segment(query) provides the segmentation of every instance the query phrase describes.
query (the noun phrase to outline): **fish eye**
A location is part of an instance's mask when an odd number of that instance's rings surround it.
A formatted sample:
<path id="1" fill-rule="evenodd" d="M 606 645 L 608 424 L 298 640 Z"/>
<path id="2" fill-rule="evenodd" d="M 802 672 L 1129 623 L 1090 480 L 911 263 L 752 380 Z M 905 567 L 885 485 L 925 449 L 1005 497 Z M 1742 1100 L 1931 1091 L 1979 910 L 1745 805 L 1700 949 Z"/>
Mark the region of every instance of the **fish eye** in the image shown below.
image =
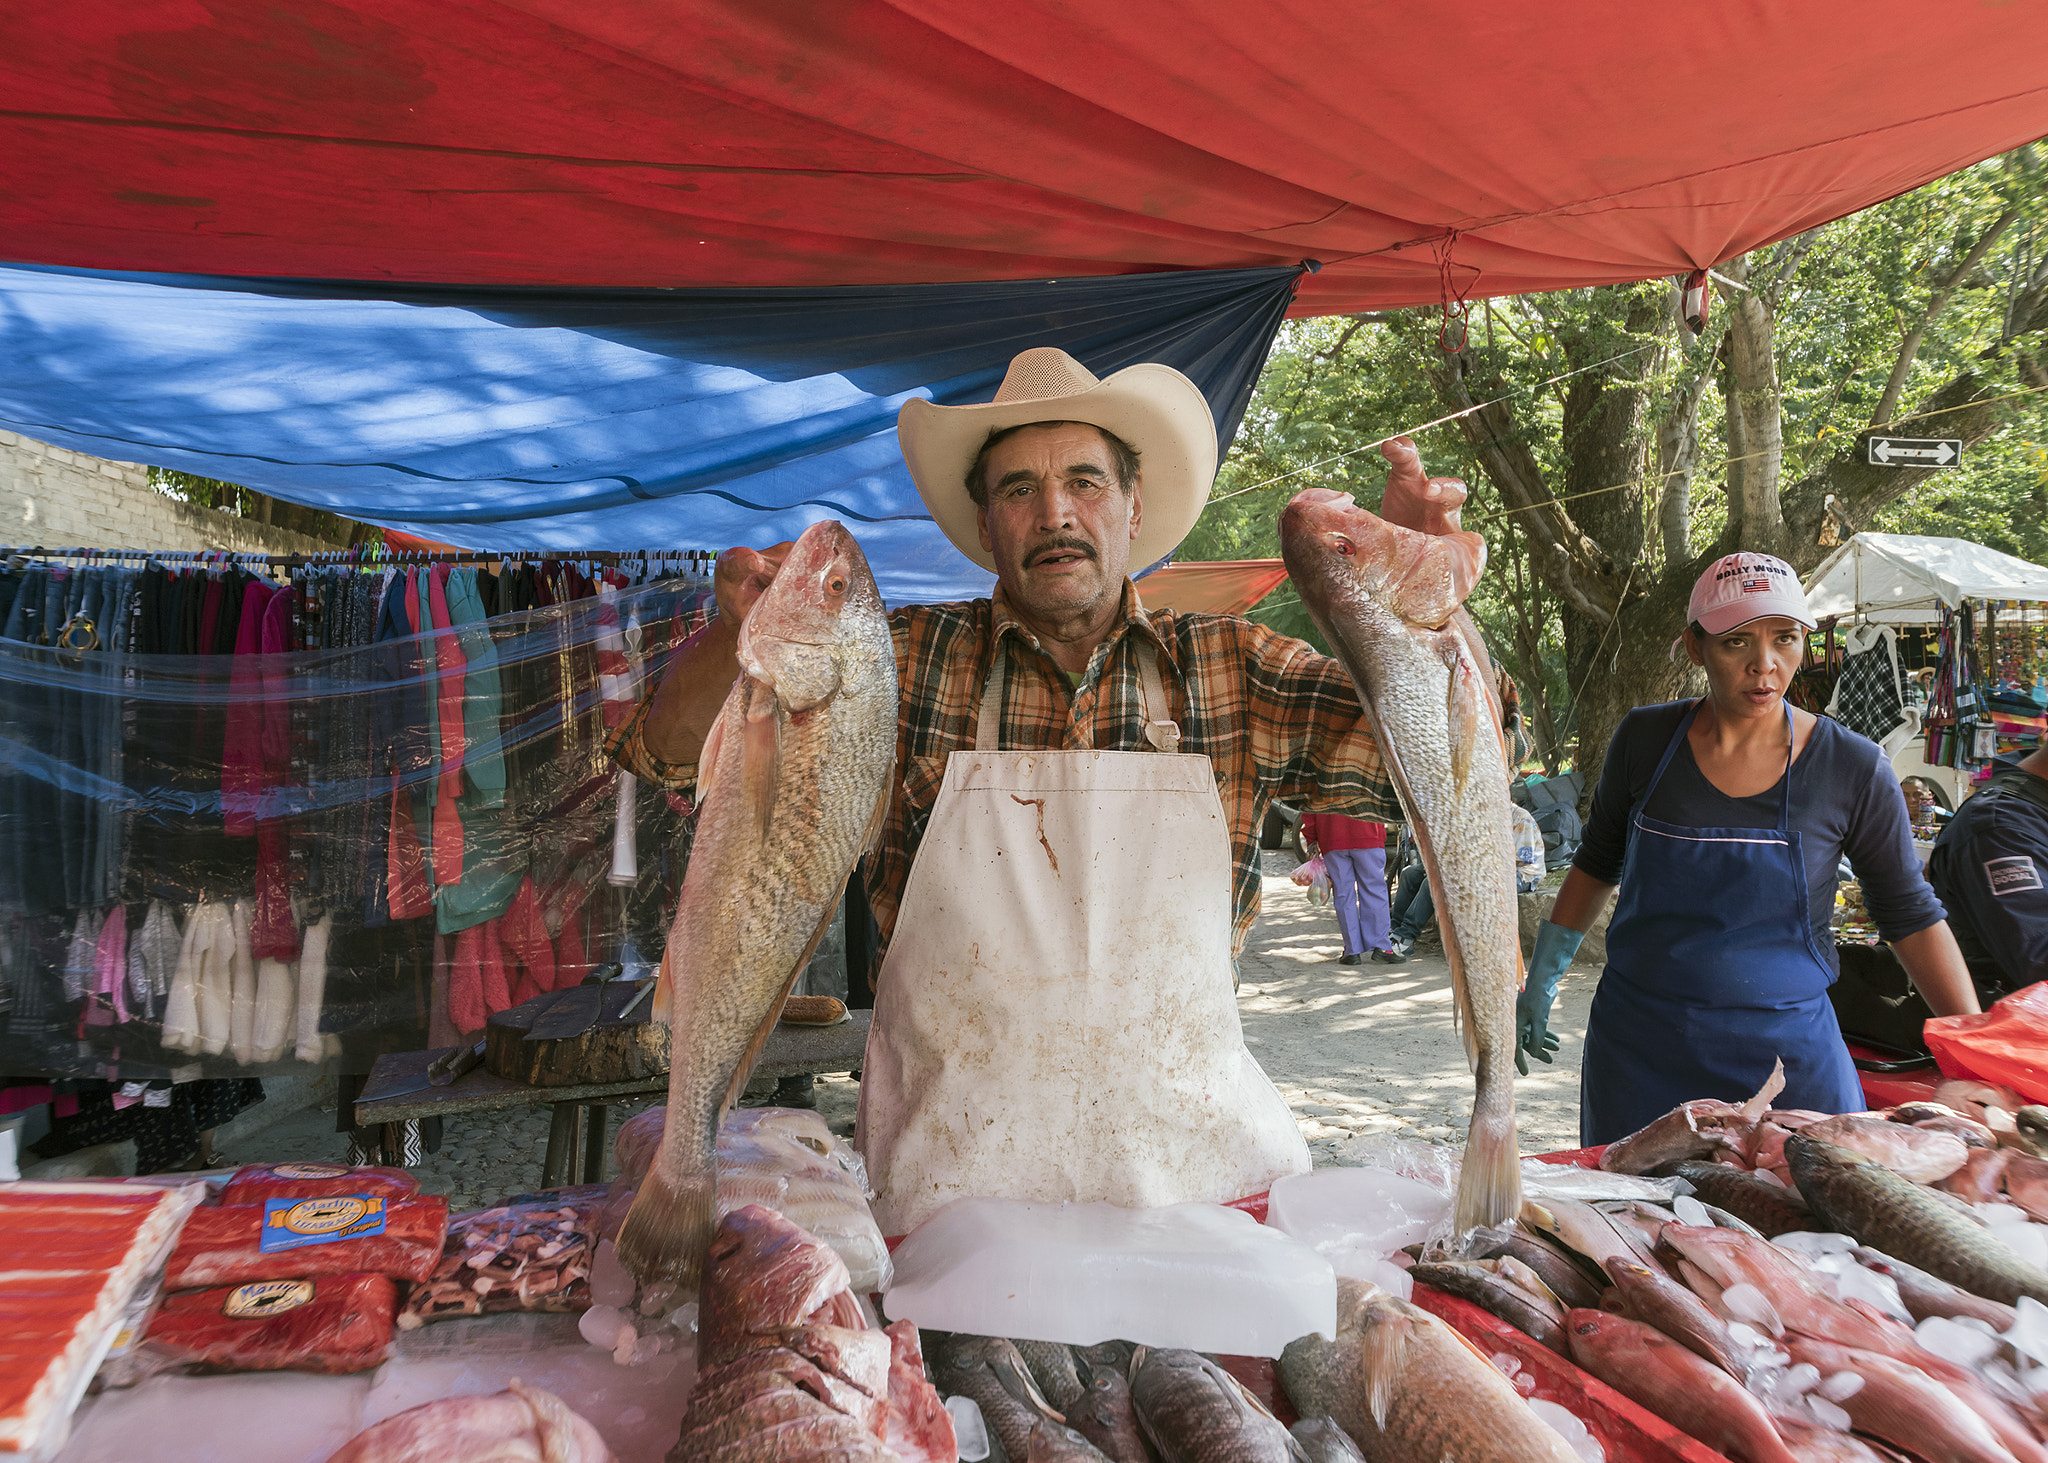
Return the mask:
<path id="1" fill-rule="evenodd" d="M 1354 546 L 1351 541 L 1340 536 L 1334 539 L 1334 546 L 1339 554 L 1349 556 L 1355 552 Z"/>
<path id="2" fill-rule="evenodd" d="M 832 594 L 843 594 L 847 588 L 849 581 L 842 575 L 834 575 L 828 581 L 828 588 Z"/>

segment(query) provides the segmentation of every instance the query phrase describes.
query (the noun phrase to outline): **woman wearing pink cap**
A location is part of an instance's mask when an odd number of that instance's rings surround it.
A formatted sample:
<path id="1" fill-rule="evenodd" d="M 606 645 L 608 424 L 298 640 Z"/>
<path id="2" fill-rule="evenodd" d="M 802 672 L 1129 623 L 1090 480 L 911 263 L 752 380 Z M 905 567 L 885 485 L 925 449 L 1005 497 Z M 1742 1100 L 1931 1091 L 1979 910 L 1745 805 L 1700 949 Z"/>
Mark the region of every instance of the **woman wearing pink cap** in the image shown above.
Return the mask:
<path id="1" fill-rule="evenodd" d="M 1624 718 L 1610 745 L 1581 848 L 1538 936 L 1519 1010 L 1521 1053 L 1547 1062 L 1557 1043 L 1544 1024 L 1559 979 L 1597 913 L 1618 885 L 1619 899 L 1607 936 L 1608 959 L 1592 1006 L 1582 1063 L 1581 1138 L 1586 1145 L 1612 1143 L 1690 1098 L 1741 1099 L 1757 1091 L 1782 1057 L 1788 1082 L 1777 1106 L 1835 1113 L 1866 1107 L 1826 992 L 1838 973 L 1829 926 L 1840 859 L 1849 858 L 1879 929 L 1937 1015 L 1976 1012 L 1975 993 L 1941 907 L 1922 874 L 1898 782 L 1878 746 L 1837 723 L 1789 706 L 1783 699 L 1814 623 L 1792 567 L 1769 555 L 1737 552 L 1709 566 L 1693 588 L 1682 646 L 1709 681 L 1707 697 L 1636 709 Z"/>

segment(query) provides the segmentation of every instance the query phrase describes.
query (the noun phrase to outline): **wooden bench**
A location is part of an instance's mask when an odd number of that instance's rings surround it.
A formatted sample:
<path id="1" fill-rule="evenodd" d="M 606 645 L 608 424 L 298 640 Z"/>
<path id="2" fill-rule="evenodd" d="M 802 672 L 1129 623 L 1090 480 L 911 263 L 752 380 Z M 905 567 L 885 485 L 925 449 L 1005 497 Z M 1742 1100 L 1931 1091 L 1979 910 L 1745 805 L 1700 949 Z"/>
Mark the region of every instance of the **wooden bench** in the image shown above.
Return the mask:
<path id="1" fill-rule="evenodd" d="M 429 1086 L 425 1074 L 430 1063 L 447 1049 L 387 1054 L 378 1058 L 354 1107 L 358 1127 L 448 1115 L 551 1105 L 553 1114 L 539 1188 L 602 1181 L 610 1106 L 667 1091 L 667 1075 L 622 1082 L 542 1087 L 500 1078 L 480 1067 L 447 1087 Z M 849 1021 L 830 1027 L 776 1027 L 753 1074 L 756 1079 L 854 1071 L 861 1065 L 871 1014 L 868 1010 L 852 1010 Z"/>

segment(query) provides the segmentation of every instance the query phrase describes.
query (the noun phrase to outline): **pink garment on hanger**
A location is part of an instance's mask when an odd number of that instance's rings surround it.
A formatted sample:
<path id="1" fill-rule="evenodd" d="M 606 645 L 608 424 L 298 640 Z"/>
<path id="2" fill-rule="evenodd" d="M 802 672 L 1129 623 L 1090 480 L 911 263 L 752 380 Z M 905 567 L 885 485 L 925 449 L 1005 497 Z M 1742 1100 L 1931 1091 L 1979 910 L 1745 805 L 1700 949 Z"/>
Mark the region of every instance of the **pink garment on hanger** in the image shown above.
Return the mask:
<path id="1" fill-rule="evenodd" d="M 449 975 L 448 996 L 449 1019 L 458 1032 L 468 1035 L 484 1028 L 489 1014 L 483 992 L 481 962 L 483 926 L 466 927 L 455 936 L 455 947 Z"/>
<path id="2" fill-rule="evenodd" d="M 466 738 L 464 708 L 466 660 L 456 634 L 445 632 L 434 637 L 440 754 L 441 762 L 432 832 L 434 846 L 432 863 L 435 883 L 442 886 L 462 883 L 464 827 L 455 801 L 462 790 L 462 770 Z M 440 631 L 453 630 L 445 590 L 451 566 L 438 564 L 421 571 L 433 628 Z"/>
<path id="3" fill-rule="evenodd" d="M 555 939 L 556 977 L 553 988 L 560 990 L 579 984 L 590 972 L 592 964 L 588 943 L 588 907 L 591 886 L 570 881 L 563 895 L 559 933 Z"/>
<path id="4" fill-rule="evenodd" d="M 255 910 L 252 922 L 252 953 L 257 960 L 269 959 L 295 961 L 300 951 L 300 938 L 289 894 L 289 832 L 284 820 L 264 819 L 257 824 L 257 866 L 255 884 Z"/>
<path id="5" fill-rule="evenodd" d="M 489 1015 L 509 1009 L 518 1002 L 514 998 L 508 983 L 503 954 L 497 931 L 497 919 L 476 927 L 479 932 L 481 955 L 481 988 L 484 1004 Z"/>
<path id="6" fill-rule="evenodd" d="M 262 746 L 264 723 L 261 676 L 253 658 L 260 652 L 262 618 L 273 592 L 266 584 L 254 580 L 244 590 L 229 679 L 230 700 L 225 712 L 221 781 L 225 832 L 231 836 L 252 836 L 263 785 Z"/>
<path id="7" fill-rule="evenodd" d="M 531 985 L 531 990 L 518 997 L 519 1002 L 556 988 L 556 960 L 536 891 L 530 874 L 524 878 L 507 912 L 497 920 L 501 944 L 523 967 L 521 989 Z"/>
<path id="8" fill-rule="evenodd" d="M 126 966 L 126 911 L 124 905 L 117 904 L 112 907 L 101 927 L 95 954 L 95 977 L 91 995 L 84 1012 L 84 1026 L 102 1026 L 126 1022 L 129 1018 L 125 1002 Z"/>
<path id="9" fill-rule="evenodd" d="M 289 782 L 290 687 L 282 655 L 289 649 L 294 593 L 289 587 L 270 589 L 256 628 L 263 697 L 257 742 L 258 800 Z M 255 958 L 291 961 L 299 957 L 301 941 L 290 900 L 290 835 L 288 825 L 279 818 L 258 818 L 256 829 L 258 843 L 252 945 Z"/>

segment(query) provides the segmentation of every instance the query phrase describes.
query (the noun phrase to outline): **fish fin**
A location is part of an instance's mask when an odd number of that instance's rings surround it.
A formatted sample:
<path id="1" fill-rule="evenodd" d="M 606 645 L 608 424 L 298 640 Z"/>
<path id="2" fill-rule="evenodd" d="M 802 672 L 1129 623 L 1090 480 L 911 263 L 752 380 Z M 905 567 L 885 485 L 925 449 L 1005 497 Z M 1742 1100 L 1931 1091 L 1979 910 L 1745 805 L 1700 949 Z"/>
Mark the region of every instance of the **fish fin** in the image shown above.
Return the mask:
<path id="1" fill-rule="evenodd" d="M 1504 1091 L 1486 1093 L 1483 1102 L 1475 1100 L 1454 1208 L 1454 1224 L 1459 1233 L 1477 1226 L 1496 1226 L 1515 1214 L 1521 1206 L 1521 1184 L 1511 1084 Z"/>
<path id="2" fill-rule="evenodd" d="M 618 1261 L 643 1285 L 667 1280 L 688 1291 L 701 1288 L 705 1260 L 716 1224 L 716 1169 L 678 1176 L 670 1174 L 659 1161 L 649 1171 L 631 1205 L 616 1242 Z"/>
<path id="3" fill-rule="evenodd" d="M 699 753 L 695 783 L 695 800 L 701 804 L 714 781 L 717 763 L 723 747 L 725 716 L 721 707 L 721 712 L 714 721 Z"/>
<path id="4" fill-rule="evenodd" d="M 1004 1339 L 1002 1343 L 1010 1349 L 1007 1354 L 999 1354 L 1000 1365 L 991 1365 L 991 1372 L 998 1384 L 1017 1401 L 1062 1424 L 1066 1422 L 1065 1415 L 1056 1410 L 1039 1387 L 1021 1353 L 1016 1350 L 1014 1342 Z"/>
<path id="5" fill-rule="evenodd" d="M 1247 1421 L 1250 1415 L 1246 1407 L 1241 1388 L 1234 1378 L 1217 1363 L 1207 1356 L 1199 1356 L 1200 1367 L 1219 1387 L 1225 1399 L 1231 1404 L 1240 1423 Z"/>
<path id="6" fill-rule="evenodd" d="M 650 1018 L 659 1024 L 668 1025 L 673 1032 L 675 1025 L 670 1005 L 672 983 L 669 978 L 668 954 L 665 946 L 657 968 L 654 988 L 649 1000 Z"/>
<path id="7" fill-rule="evenodd" d="M 1787 1086 L 1783 1060 L 1780 1056 L 1775 1063 L 1773 1072 L 1756 1094 L 1742 1104 L 1739 1110 L 1746 1121 L 1757 1122 L 1770 1107 L 1772 1102 Z"/>
<path id="8" fill-rule="evenodd" d="M 1447 719 L 1450 738 L 1450 763 L 1455 794 L 1462 796 L 1473 765 L 1477 738 L 1487 735 L 1499 736 L 1497 726 L 1489 726 L 1491 701 L 1478 686 L 1477 670 L 1466 653 L 1462 639 L 1454 632 L 1447 632 L 1440 638 L 1439 649 L 1448 669 L 1447 700 Z"/>
<path id="9" fill-rule="evenodd" d="M 743 1094 L 766 1043 L 778 1022 L 789 994 L 825 935 L 838 908 L 845 884 L 842 880 L 838 891 L 824 905 L 818 926 L 795 961 L 778 994 L 768 1009 L 764 1020 L 751 1037 L 742 1053 L 720 1110 L 733 1109 Z"/>
<path id="10" fill-rule="evenodd" d="M 864 857 L 874 854 L 880 848 L 896 784 L 894 755 L 892 750 L 890 762 L 882 778 L 876 806 L 863 836 L 860 854 Z"/>
<path id="11" fill-rule="evenodd" d="M 1384 1433 L 1392 1401 L 1397 1394 L 1405 1366 L 1406 1348 L 1415 1324 L 1404 1315 L 1384 1313 L 1369 1323 L 1363 1335 L 1360 1362 L 1369 1410 L 1377 1427 Z"/>
<path id="12" fill-rule="evenodd" d="M 772 691 L 758 683 L 751 683 L 742 731 L 741 782 L 748 814 L 764 839 L 768 832 L 778 790 L 781 755 L 781 707 Z"/>
<path id="13" fill-rule="evenodd" d="M 1405 622 L 1429 628 L 1441 628 L 1462 605 L 1483 573 L 1486 557 L 1485 539 L 1476 532 L 1464 531 L 1441 535 L 1424 535 L 1389 527 L 1388 534 L 1406 538 L 1391 546 L 1398 559 L 1397 579 L 1389 587 L 1388 604 Z"/>

